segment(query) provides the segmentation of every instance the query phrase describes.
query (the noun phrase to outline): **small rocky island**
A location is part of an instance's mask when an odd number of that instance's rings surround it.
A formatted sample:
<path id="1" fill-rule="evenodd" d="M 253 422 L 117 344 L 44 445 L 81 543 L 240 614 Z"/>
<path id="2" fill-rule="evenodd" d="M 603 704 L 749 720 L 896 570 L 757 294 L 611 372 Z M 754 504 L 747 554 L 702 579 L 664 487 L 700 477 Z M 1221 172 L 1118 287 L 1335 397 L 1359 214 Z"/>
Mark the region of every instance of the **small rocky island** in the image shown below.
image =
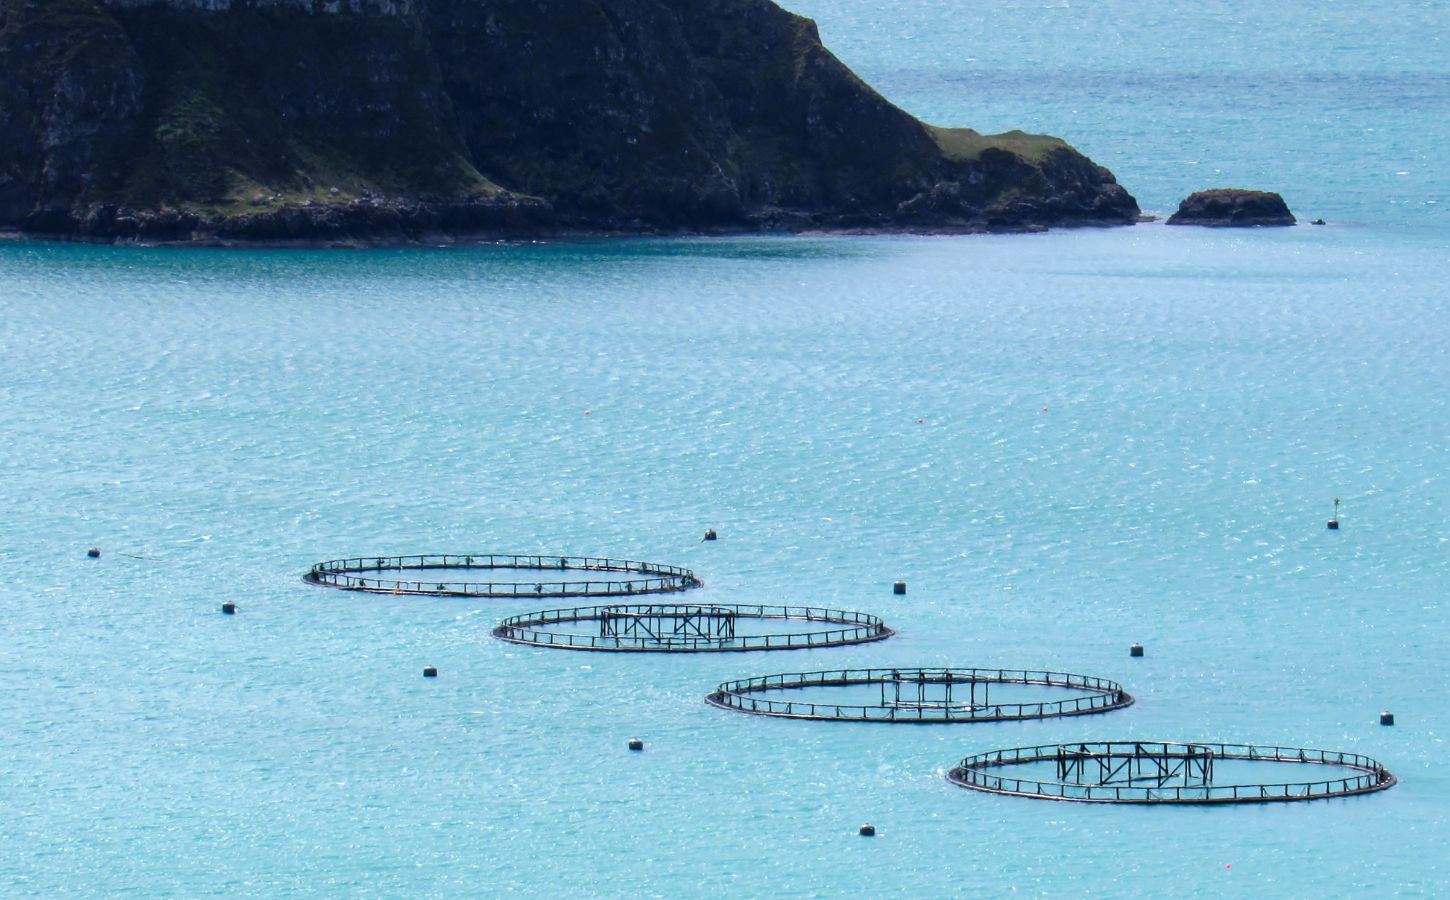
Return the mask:
<path id="1" fill-rule="evenodd" d="M 1059 139 L 1016 132 L 994 135 L 925 125 L 886 101 L 822 47 L 814 23 L 763 0 L 189 0 L 0 0 L 0 228 L 82 239 L 219 242 L 396 242 L 443 234 L 517 236 L 581 232 L 659 233 L 770 230 L 984 231 L 1133 223 L 1139 207 L 1111 174 Z"/>
<path id="2" fill-rule="evenodd" d="M 1296 224 L 1296 220 L 1280 195 L 1276 193 L 1241 189 L 1213 189 L 1194 193 L 1183 200 L 1177 212 L 1167 220 L 1167 225 L 1193 225 L 1213 227 L 1291 226 Z"/>

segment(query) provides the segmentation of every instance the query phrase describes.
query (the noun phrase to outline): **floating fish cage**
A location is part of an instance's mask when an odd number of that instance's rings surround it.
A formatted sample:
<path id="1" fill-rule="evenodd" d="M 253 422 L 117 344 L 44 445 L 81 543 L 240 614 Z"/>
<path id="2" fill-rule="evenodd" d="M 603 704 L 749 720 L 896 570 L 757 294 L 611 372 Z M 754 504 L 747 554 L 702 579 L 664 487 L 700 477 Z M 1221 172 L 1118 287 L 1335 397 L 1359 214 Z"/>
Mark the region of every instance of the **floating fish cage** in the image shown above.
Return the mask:
<path id="1" fill-rule="evenodd" d="M 1179 743 L 1138 741 L 1073 743 L 998 750 L 967 757 L 946 775 L 951 782 L 976 791 L 1062 801 L 1131 804 L 1219 804 L 1300 801 L 1349 796 L 1385 790 L 1398 780 L 1377 761 L 1361 754 L 1302 748 L 1212 743 Z M 1289 781 L 1251 781 L 1239 779 L 1270 764 L 1332 767 L 1346 772 L 1338 778 Z M 1018 766 L 1026 768 L 1023 778 L 1000 774 L 997 770 Z"/>
<path id="2" fill-rule="evenodd" d="M 492 631 L 495 637 L 514 643 L 566 649 L 631 652 L 707 652 L 802 649 L 863 643 L 883 639 L 894 633 L 878 617 L 864 613 L 802 606 L 649 604 L 630 604 L 541 611 L 508 618 Z"/>
<path id="3" fill-rule="evenodd" d="M 434 554 L 333 560 L 314 565 L 303 577 L 308 583 L 345 590 L 394 595 L 508 598 L 622 597 L 685 591 L 702 585 L 690 569 L 647 562 L 596 557 L 556 555 L 486 554 L 463 555 Z M 586 577 L 570 580 L 495 581 L 491 580 L 451 580 L 453 573 L 489 572 L 497 570 L 586 573 Z M 608 577 L 616 573 L 628 577 Z"/>
<path id="4" fill-rule="evenodd" d="M 1135 700 L 1116 682 L 1090 676 L 1044 671 L 971 668 L 870 668 L 770 675 L 722 683 L 706 700 L 714 706 L 760 715 L 815 720 L 906 723 L 988 722 L 1059 717 L 1106 712 L 1131 705 Z M 1051 697 L 1068 690 L 1071 696 Z M 849 691 L 850 697 L 831 698 Z"/>

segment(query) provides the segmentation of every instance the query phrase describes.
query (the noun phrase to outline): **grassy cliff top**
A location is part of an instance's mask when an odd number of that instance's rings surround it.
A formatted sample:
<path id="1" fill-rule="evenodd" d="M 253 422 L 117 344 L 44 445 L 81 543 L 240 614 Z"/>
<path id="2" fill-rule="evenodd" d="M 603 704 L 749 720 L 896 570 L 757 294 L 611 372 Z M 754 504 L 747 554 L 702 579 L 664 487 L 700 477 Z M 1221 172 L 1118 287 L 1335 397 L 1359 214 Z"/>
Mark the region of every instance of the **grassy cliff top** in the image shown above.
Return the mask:
<path id="1" fill-rule="evenodd" d="M 947 128 L 935 126 L 927 126 L 933 138 L 945 156 L 955 162 L 970 162 L 978 160 L 984 150 L 997 149 L 1011 153 L 1030 163 L 1040 163 L 1056 150 L 1076 151 L 1065 141 L 1054 136 L 1031 134 L 1018 130 L 992 135 L 984 135 L 970 128 Z"/>

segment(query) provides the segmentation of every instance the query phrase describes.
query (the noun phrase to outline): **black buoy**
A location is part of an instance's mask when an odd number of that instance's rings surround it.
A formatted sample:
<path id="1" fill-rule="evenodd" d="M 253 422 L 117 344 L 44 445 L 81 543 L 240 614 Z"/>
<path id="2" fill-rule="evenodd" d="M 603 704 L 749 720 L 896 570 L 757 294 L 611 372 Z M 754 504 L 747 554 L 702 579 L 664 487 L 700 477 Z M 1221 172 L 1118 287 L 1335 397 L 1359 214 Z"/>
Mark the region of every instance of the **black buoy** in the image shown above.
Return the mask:
<path id="1" fill-rule="evenodd" d="M 425 666 L 423 670 L 423 676 L 429 678 L 436 678 L 438 675 L 438 671 L 436 667 L 432 666 Z"/>
<path id="2" fill-rule="evenodd" d="M 1334 516 L 1328 521 L 1327 526 L 1328 530 L 1339 530 L 1338 510 L 1340 503 L 1340 499 L 1335 497 L 1334 504 Z"/>
<path id="3" fill-rule="evenodd" d="M 1325 219 L 1319 218 L 1311 222 L 1311 225 L 1320 226 L 1326 225 Z"/>
<path id="4" fill-rule="evenodd" d="M 1379 723 L 1383 726 L 1393 726 L 1395 723 L 1395 718 L 1392 712 L 1385 711 L 1380 714 Z"/>
<path id="5" fill-rule="evenodd" d="M 87 556 L 92 559 L 96 559 L 100 558 L 101 554 L 100 548 L 93 547 L 87 550 Z"/>
<path id="6" fill-rule="evenodd" d="M 906 583 L 903 581 L 896 581 L 893 585 L 893 593 L 896 595 L 906 595 Z"/>
<path id="7" fill-rule="evenodd" d="M 874 837 L 876 834 L 876 829 L 874 825 L 868 823 L 860 826 L 859 833 L 861 836 L 868 837 Z"/>
<path id="8" fill-rule="evenodd" d="M 1137 643 L 1135 643 L 1130 646 L 1130 657 L 1144 657 L 1144 649 L 1142 645 Z"/>
<path id="9" fill-rule="evenodd" d="M 632 751 L 642 751 L 644 748 L 644 742 L 640 739 L 636 738 L 628 740 L 628 748 Z"/>
<path id="10" fill-rule="evenodd" d="M 237 611 L 236 603 L 231 602 L 224 602 L 221 606 L 221 611 L 227 615 L 234 615 Z"/>
<path id="11" fill-rule="evenodd" d="M 716 541 L 718 538 L 717 532 L 713 529 L 707 529 L 704 533 L 703 541 Z"/>

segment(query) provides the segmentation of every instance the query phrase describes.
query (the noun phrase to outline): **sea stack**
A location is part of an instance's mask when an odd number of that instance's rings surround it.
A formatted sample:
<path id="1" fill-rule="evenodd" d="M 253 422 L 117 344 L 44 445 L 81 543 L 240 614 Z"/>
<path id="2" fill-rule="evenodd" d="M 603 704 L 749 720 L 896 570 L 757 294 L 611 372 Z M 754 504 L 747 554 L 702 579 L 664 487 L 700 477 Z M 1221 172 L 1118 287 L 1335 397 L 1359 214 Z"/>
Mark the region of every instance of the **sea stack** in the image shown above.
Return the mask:
<path id="1" fill-rule="evenodd" d="M 1194 225 L 1212 227 L 1292 226 L 1297 222 L 1280 194 L 1251 190 L 1222 188 L 1197 192 L 1182 201 L 1177 212 L 1166 221 L 1170 225 Z"/>

